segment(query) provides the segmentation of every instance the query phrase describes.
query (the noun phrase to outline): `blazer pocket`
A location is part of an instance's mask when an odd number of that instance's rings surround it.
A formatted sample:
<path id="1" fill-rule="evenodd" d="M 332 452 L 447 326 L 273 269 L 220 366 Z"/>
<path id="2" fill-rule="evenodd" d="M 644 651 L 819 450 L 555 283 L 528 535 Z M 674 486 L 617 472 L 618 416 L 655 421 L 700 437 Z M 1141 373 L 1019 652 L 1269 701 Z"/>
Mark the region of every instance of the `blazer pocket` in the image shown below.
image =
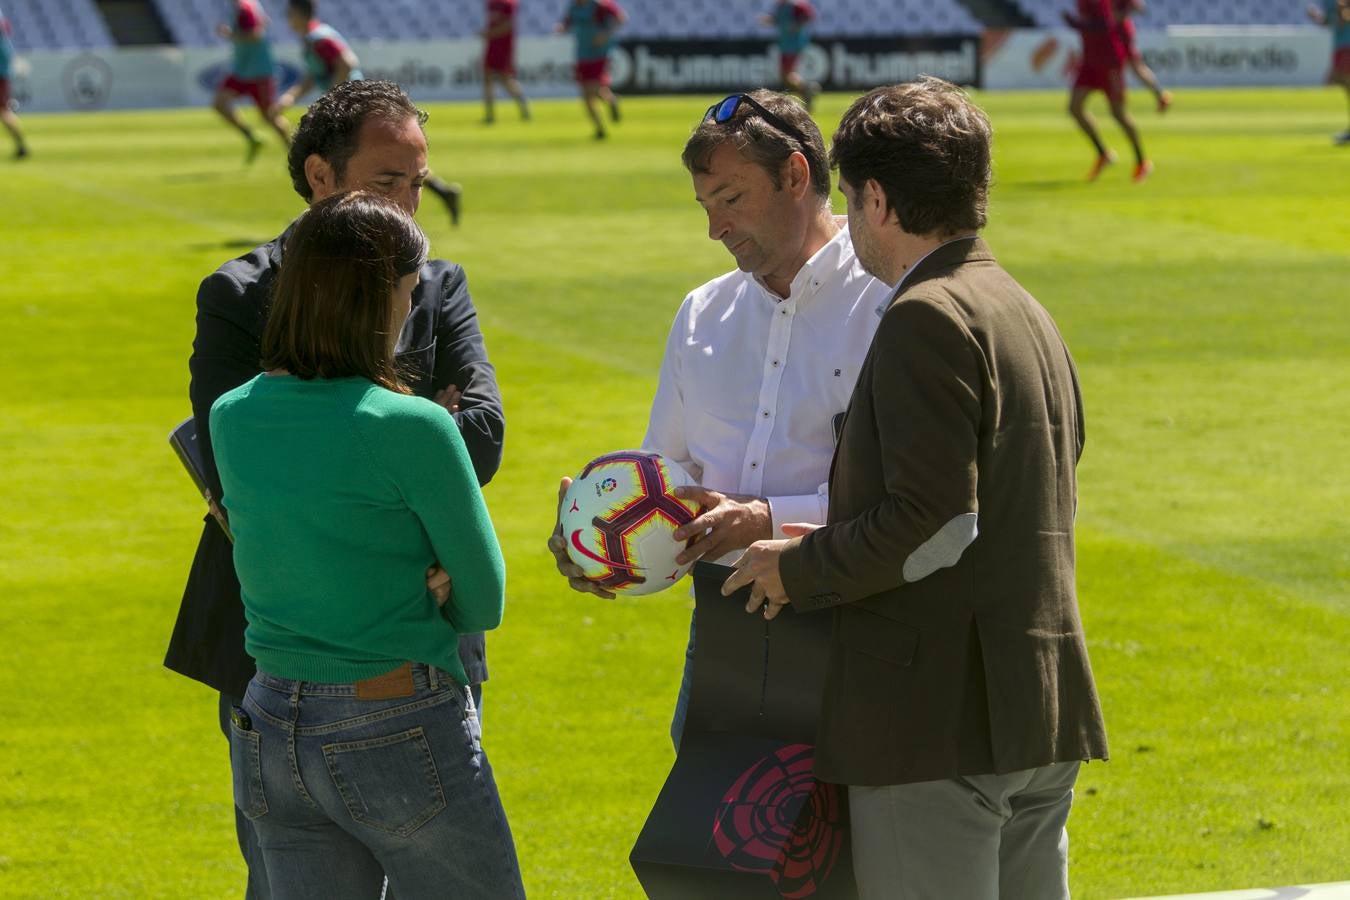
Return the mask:
<path id="1" fill-rule="evenodd" d="M 840 627 L 840 639 L 847 649 L 885 661 L 898 666 L 907 667 L 913 663 L 919 638 L 919 631 L 916 627 L 881 616 L 860 607 L 845 610 Z"/>

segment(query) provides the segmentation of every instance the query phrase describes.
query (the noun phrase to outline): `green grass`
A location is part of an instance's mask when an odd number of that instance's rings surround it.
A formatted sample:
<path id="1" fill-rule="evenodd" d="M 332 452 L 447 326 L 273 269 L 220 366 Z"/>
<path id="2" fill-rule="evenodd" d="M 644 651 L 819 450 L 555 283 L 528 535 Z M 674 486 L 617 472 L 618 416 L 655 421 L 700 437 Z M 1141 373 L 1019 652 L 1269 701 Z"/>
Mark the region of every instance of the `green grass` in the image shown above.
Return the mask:
<path id="1" fill-rule="evenodd" d="M 998 134 L 989 238 L 1002 261 L 1054 313 L 1079 363 L 1089 418 L 1079 517 L 1081 602 L 1115 758 L 1085 769 L 1071 823 L 1073 890 L 1086 899 L 1350 879 L 1347 648 L 1350 644 L 1350 424 L 1350 226 L 1345 215 L 1350 151 L 1329 146 L 1343 109 L 1332 90 L 1183 92 L 1167 118 L 1140 117 L 1157 175 L 1134 187 L 1123 164 L 1094 186 L 1080 182 L 1090 155 L 1053 94 L 982 95 Z M 164 437 L 184 413 L 196 283 L 223 260 L 276 234 L 300 209 L 272 145 L 252 170 L 241 169 L 242 145 L 203 110 L 26 118 L 36 157 L 0 172 L 0 685 L 0 896 L 195 898 L 239 896 L 243 870 L 233 846 L 228 761 L 211 692 L 159 667 L 199 528 L 200 508 Z M 465 263 L 507 403 L 507 461 L 487 493 L 511 570 L 507 622 L 490 639 L 493 679 L 487 690 L 485 733 L 533 897 L 640 897 L 625 858 L 671 763 L 666 730 L 681 666 L 689 603 L 681 593 L 604 603 L 566 590 L 543 548 L 558 478 L 600 452 L 639 442 L 667 327 L 686 290 L 729 267 L 727 254 L 710 240 L 677 154 L 706 98 L 633 100 L 608 144 L 593 143 L 575 102 L 537 102 L 535 123 L 478 127 L 476 106 L 436 106 L 429 127 L 434 165 L 466 186 L 465 228 L 452 232 L 432 197 L 420 215 L 438 254 Z M 847 98 L 827 97 L 818 117 L 830 130 Z"/>

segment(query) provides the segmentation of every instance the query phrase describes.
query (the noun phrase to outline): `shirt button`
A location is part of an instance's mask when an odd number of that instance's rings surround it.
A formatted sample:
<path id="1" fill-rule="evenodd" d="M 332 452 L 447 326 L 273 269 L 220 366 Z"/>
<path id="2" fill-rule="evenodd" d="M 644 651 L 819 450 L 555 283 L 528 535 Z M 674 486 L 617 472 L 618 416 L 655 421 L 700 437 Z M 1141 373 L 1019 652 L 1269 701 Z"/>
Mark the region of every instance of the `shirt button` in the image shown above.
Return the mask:
<path id="1" fill-rule="evenodd" d="M 759 462 L 755 461 L 751 463 L 751 468 L 757 468 Z"/>
<path id="2" fill-rule="evenodd" d="M 770 412 L 766 410 L 762 412 L 762 416 L 766 418 L 770 416 Z"/>
<path id="3" fill-rule="evenodd" d="M 778 360 L 773 360 L 772 362 L 772 366 L 774 367 L 778 367 L 780 363 L 779 362 Z"/>

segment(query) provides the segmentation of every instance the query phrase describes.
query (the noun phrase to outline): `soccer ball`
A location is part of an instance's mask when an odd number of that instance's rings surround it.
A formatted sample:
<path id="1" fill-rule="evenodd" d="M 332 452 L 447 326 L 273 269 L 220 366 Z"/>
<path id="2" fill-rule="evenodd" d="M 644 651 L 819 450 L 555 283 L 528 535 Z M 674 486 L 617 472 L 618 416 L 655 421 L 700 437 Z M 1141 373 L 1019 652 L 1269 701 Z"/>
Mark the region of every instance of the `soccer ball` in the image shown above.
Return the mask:
<path id="1" fill-rule="evenodd" d="M 696 482 L 678 465 L 656 453 L 643 450 L 626 450 L 600 456 L 587 465 L 565 494 L 560 511 L 560 522 L 570 558 L 580 567 L 587 578 L 616 593 L 636 595 L 658 592 L 677 582 L 690 568 L 676 564 L 675 557 L 685 546 L 671 537 L 673 530 L 695 518 L 700 508 L 695 502 L 675 497 L 674 488 Z"/>

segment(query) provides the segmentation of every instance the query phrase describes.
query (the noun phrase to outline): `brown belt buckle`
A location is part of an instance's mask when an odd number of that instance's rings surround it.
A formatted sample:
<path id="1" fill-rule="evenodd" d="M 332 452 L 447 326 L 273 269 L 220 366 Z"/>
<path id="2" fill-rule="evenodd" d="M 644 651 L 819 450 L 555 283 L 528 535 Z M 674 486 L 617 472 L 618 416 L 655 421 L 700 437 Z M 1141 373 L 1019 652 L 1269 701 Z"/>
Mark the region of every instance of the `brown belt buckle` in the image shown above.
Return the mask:
<path id="1" fill-rule="evenodd" d="M 415 692 L 412 674 L 412 663 L 408 662 L 391 671 L 379 676 L 355 682 L 357 698 L 373 700 L 395 698 L 412 696 Z"/>

